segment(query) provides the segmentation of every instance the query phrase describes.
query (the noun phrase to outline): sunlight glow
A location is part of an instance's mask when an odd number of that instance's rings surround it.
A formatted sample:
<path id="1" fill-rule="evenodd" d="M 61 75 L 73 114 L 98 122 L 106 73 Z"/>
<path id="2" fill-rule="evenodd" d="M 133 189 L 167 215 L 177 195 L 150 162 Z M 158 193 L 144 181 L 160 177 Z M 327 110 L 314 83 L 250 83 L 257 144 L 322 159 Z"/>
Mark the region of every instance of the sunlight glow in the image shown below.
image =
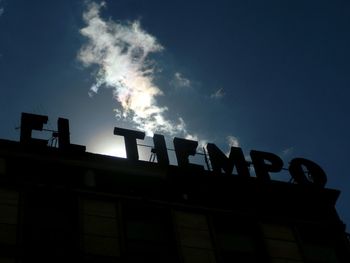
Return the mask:
<path id="1" fill-rule="evenodd" d="M 113 145 L 107 144 L 101 144 L 97 146 L 98 150 L 98 153 L 105 155 L 119 157 L 126 158 L 126 154 L 123 146 Z"/>
<path id="2" fill-rule="evenodd" d="M 111 156 L 126 158 L 126 154 L 125 150 L 124 141 L 122 137 L 107 133 L 108 132 L 104 131 L 93 137 L 93 139 L 87 143 L 87 151 L 89 152 L 101 154 Z"/>

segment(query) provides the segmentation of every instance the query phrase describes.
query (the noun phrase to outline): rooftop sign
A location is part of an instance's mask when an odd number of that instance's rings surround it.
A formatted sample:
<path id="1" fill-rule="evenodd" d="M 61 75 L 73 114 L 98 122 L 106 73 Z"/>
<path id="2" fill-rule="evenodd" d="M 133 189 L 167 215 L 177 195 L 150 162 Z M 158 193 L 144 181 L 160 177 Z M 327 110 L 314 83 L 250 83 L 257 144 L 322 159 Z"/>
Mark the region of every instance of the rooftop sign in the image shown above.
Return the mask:
<path id="1" fill-rule="evenodd" d="M 236 168 L 237 176 L 250 177 L 249 164 L 245 159 L 242 149 L 239 147 L 231 147 L 228 158 L 214 143 L 208 143 L 206 147 L 212 168 L 213 174 L 223 175 L 221 174 L 232 175 L 234 168 Z M 327 179 L 326 175 L 322 168 L 313 161 L 303 158 L 295 158 L 290 161 L 288 169 L 291 177 L 295 183 L 302 184 L 312 184 L 321 187 L 325 186 Z M 270 181 L 270 173 L 276 173 L 281 171 L 283 167 L 283 162 L 281 158 L 275 154 L 256 150 L 251 150 L 250 155 L 257 179 L 257 180 Z M 32 138 L 32 130 L 43 130 L 43 126 L 48 120 L 47 116 L 38 115 L 26 113 L 22 113 L 20 142 L 24 144 L 35 145 L 47 145 L 47 140 Z M 173 140 L 178 166 L 184 168 L 191 168 L 195 170 L 204 170 L 203 166 L 196 164 L 190 163 L 189 156 L 195 156 L 198 145 L 198 141 L 189 140 L 175 137 Z M 127 160 L 135 161 L 139 160 L 137 145 L 137 139 L 142 140 L 146 137 L 144 132 L 115 127 L 114 134 L 124 137 Z M 69 123 L 68 119 L 58 118 L 58 131 L 53 134 L 58 140 L 58 148 L 65 150 L 72 150 L 85 151 L 85 147 L 79 145 L 71 144 L 69 136 Z M 154 146 L 152 152 L 156 155 L 158 164 L 164 166 L 169 165 L 169 159 L 165 140 L 163 135 L 156 134 L 152 137 Z"/>

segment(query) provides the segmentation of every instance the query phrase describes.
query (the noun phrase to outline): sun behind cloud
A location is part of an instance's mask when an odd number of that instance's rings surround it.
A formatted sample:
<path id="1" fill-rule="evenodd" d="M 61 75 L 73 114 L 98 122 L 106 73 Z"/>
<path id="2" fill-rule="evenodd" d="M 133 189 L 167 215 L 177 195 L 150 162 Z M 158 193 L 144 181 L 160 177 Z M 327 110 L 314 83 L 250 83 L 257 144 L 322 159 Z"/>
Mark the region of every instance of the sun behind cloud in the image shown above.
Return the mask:
<path id="1" fill-rule="evenodd" d="M 96 75 L 96 82 L 91 88 L 90 92 L 97 93 L 100 87 L 105 87 L 113 89 L 113 95 L 118 103 L 119 107 L 116 111 L 116 116 L 130 121 L 134 124 L 135 128 L 145 131 L 147 135 L 151 136 L 156 132 L 165 133 L 172 136 L 179 134 L 185 137 L 190 136 L 185 129 L 185 123 L 181 117 L 176 120 L 171 120 L 166 118 L 164 113 L 169 109 L 165 106 L 158 105 L 157 97 L 163 95 L 163 91 L 158 86 L 154 84 L 154 65 L 148 58 L 150 54 L 163 51 L 163 47 L 158 42 L 156 38 L 142 29 L 139 21 L 136 21 L 123 23 L 110 20 L 106 21 L 100 16 L 100 9 L 106 5 L 93 2 L 88 5 L 86 10 L 83 15 L 84 20 L 87 25 L 79 32 L 89 40 L 81 49 L 78 55 L 78 59 L 86 66 L 94 65 L 98 65 L 98 71 Z"/>

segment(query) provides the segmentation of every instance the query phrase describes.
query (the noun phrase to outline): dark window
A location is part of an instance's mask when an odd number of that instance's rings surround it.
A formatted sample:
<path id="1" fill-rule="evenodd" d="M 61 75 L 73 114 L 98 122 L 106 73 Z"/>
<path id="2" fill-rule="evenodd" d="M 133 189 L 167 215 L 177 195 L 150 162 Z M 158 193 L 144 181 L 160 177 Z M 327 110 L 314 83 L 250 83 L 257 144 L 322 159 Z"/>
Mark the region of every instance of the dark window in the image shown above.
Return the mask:
<path id="1" fill-rule="evenodd" d="M 15 263 L 16 262 L 14 258 L 6 257 L 0 257 L 0 263 Z"/>
<path id="2" fill-rule="evenodd" d="M 16 261 L 16 253 L 18 242 L 17 238 L 18 234 L 19 222 L 18 218 L 19 210 L 19 195 L 18 191 L 0 188 L 0 255 L 0 263 L 11 263 Z"/>
<path id="3" fill-rule="evenodd" d="M 202 214 L 192 213 L 180 211 L 175 211 L 174 216 L 180 248 L 182 257 L 184 263 L 192 263 L 196 262 L 207 263 L 216 263 L 214 252 L 211 236 L 209 230 L 208 224 L 206 216 Z"/>
<path id="4" fill-rule="evenodd" d="M 296 239 L 292 228 L 288 226 L 284 225 L 270 224 L 262 224 L 262 230 L 267 250 L 271 260 L 271 262 L 276 263 L 285 263 L 283 262 L 299 263 L 303 262 L 299 247 L 296 241 Z"/>
<path id="5" fill-rule="evenodd" d="M 2 175 L 6 174 L 6 163 L 5 159 L 1 158 L 0 159 L 0 175 Z"/>
<path id="6" fill-rule="evenodd" d="M 95 200 L 83 199 L 80 201 L 81 209 L 81 216 L 82 224 L 81 239 L 83 251 L 86 255 L 109 257 L 120 257 L 120 234 L 118 218 L 118 208 L 116 204 L 112 202 L 99 201 Z"/>
<path id="7" fill-rule="evenodd" d="M 219 252 L 220 261 L 223 262 L 247 263 L 256 262 L 260 262 L 256 242 L 256 224 L 251 223 L 250 221 L 238 220 L 230 216 L 216 215 L 213 218 L 213 222 L 215 237 L 217 244 Z"/>
<path id="8" fill-rule="evenodd" d="M 298 232 L 300 237 L 302 249 L 306 260 L 311 263 L 336 263 L 340 262 L 337 258 L 336 251 L 336 247 L 335 238 L 332 233 L 332 231 L 320 228 L 313 226 L 302 226 L 298 228 Z"/>
<path id="9" fill-rule="evenodd" d="M 0 189 L 0 244 L 16 245 L 17 241 L 18 215 L 19 199 L 19 194 L 17 191 L 5 189 Z"/>
<path id="10" fill-rule="evenodd" d="M 123 209 L 124 224 L 128 262 L 161 262 L 159 263 L 168 262 L 176 262 L 176 254 L 175 243 L 173 237 L 173 231 L 171 223 L 170 211 L 162 207 L 147 205 L 133 204 L 129 203 L 124 206 Z"/>
<path id="11" fill-rule="evenodd" d="M 36 189 L 31 192 L 26 193 L 24 200 L 23 238 L 24 257 L 30 261 L 41 262 L 60 262 L 74 258 L 77 250 L 76 243 L 76 208 L 74 200 L 69 192 L 59 190 L 50 188 L 44 189 Z"/>

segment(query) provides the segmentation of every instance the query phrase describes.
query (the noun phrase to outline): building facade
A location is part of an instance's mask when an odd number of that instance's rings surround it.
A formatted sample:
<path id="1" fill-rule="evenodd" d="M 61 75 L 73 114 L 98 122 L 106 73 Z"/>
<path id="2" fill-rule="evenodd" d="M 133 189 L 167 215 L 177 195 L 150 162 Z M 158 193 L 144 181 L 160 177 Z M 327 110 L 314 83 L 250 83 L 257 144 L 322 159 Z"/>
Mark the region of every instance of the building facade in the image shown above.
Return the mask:
<path id="1" fill-rule="evenodd" d="M 43 144 L 28 144 L 0 139 L 0 263 L 25 262 L 122 262 L 217 263 L 255 262 L 278 263 L 350 263 L 349 241 L 345 232 L 345 226 L 338 216 L 335 206 L 340 191 L 315 186 L 273 181 L 261 181 L 253 177 L 229 176 L 199 169 L 132 160 L 89 153 L 78 147 L 69 149 L 50 147 Z"/>

